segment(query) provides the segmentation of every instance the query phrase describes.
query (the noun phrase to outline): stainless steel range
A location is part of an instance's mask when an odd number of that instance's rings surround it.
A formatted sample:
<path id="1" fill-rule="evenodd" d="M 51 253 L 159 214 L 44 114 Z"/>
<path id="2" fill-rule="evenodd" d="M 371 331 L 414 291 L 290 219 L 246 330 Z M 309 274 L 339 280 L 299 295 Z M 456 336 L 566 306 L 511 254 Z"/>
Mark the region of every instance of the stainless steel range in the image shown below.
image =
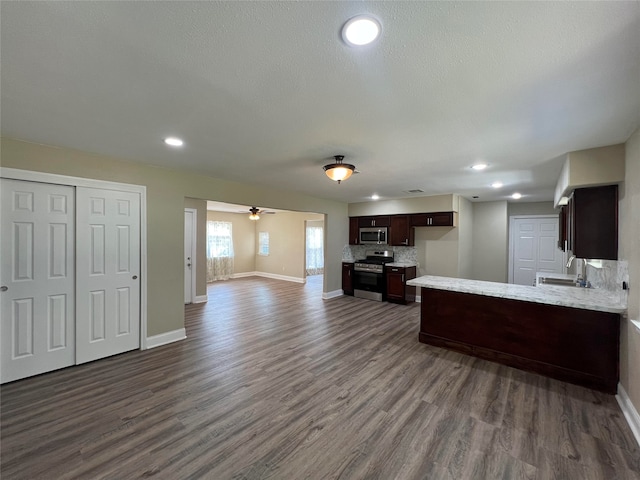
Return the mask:
<path id="1" fill-rule="evenodd" d="M 380 301 L 386 300 L 386 284 L 384 272 L 384 265 L 394 261 L 393 251 L 380 251 L 372 250 L 366 252 L 366 258 L 356 261 L 354 265 L 354 296 L 356 297 Z"/>

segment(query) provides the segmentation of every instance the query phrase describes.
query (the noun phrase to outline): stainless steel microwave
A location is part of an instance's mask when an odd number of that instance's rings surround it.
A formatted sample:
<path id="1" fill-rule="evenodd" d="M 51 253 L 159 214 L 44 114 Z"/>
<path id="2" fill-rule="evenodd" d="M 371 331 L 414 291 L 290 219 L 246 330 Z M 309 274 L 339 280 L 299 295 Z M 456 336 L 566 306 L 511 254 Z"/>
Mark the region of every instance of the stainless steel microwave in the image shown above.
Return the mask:
<path id="1" fill-rule="evenodd" d="M 359 229 L 359 244 L 388 244 L 388 227 L 364 227 Z"/>

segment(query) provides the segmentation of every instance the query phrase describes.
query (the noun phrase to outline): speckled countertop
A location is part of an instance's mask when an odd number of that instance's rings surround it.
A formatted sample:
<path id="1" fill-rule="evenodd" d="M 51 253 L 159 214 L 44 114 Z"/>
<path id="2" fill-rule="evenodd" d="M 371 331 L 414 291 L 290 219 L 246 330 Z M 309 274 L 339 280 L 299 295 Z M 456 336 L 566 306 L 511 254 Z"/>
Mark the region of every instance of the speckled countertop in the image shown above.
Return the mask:
<path id="1" fill-rule="evenodd" d="M 454 278 L 426 275 L 407 281 L 407 285 L 503 298 L 583 309 L 615 313 L 624 313 L 627 308 L 626 292 L 617 293 L 601 289 L 591 289 L 561 286 L 553 286 L 538 287 Z"/>
<path id="2" fill-rule="evenodd" d="M 385 264 L 385 266 L 392 267 L 407 268 L 417 266 L 417 264 L 416 263 L 408 262 L 391 262 L 393 263 L 389 263 Z"/>

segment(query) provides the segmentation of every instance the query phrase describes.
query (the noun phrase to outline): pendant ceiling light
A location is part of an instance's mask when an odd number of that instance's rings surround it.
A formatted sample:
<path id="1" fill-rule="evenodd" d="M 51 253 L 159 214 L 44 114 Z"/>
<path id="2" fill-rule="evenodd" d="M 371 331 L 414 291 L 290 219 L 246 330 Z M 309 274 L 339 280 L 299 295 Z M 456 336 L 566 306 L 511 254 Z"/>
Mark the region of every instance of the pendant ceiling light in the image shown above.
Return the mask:
<path id="1" fill-rule="evenodd" d="M 331 164 L 326 165 L 323 167 L 326 174 L 329 178 L 333 180 L 338 182 L 339 185 L 342 181 L 347 179 L 351 176 L 355 169 L 355 166 L 351 164 L 347 164 L 343 163 L 344 155 L 334 155 L 336 162 Z"/>

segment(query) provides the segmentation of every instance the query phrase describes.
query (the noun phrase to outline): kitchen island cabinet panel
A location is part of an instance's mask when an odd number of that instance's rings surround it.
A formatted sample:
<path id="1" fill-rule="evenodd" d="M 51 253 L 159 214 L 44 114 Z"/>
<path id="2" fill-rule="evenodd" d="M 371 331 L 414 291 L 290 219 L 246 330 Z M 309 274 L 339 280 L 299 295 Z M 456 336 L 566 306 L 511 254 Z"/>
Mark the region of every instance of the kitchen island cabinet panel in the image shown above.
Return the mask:
<path id="1" fill-rule="evenodd" d="M 428 288 L 422 287 L 422 296 L 419 341 L 447 348 L 609 393 L 616 393 L 619 375 L 618 368 L 620 322 L 619 314 L 588 310 Z"/>

